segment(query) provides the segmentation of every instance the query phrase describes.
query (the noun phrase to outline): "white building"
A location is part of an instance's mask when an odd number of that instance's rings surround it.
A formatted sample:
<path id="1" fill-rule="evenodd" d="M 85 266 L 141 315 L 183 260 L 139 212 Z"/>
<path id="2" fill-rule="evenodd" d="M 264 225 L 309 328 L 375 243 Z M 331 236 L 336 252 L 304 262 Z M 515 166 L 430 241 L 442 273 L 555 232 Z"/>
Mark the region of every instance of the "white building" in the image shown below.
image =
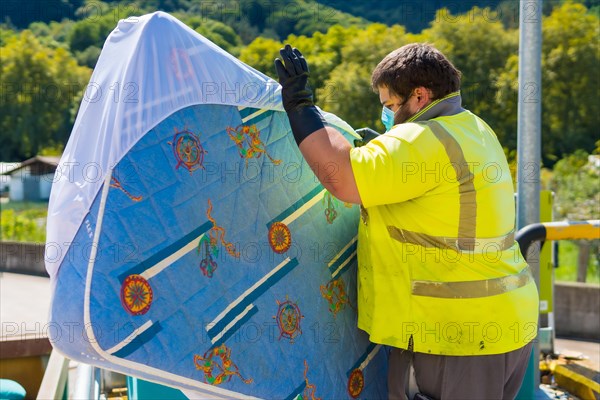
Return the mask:
<path id="1" fill-rule="evenodd" d="M 46 156 L 37 156 L 20 163 L 11 163 L 17 167 L 0 172 L 0 175 L 2 184 L 8 184 L 9 190 L 9 199 L 12 201 L 47 201 L 50 195 L 50 191 L 56 170 L 60 157 Z"/>
<path id="2" fill-rule="evenodd" d="M 11 176 L 5 173 L 13 170 L 19 167 L 22 164 L 18 162 L 0 162 L 0 198 L 8 197 L 8 192 L 11 179 Z"/>

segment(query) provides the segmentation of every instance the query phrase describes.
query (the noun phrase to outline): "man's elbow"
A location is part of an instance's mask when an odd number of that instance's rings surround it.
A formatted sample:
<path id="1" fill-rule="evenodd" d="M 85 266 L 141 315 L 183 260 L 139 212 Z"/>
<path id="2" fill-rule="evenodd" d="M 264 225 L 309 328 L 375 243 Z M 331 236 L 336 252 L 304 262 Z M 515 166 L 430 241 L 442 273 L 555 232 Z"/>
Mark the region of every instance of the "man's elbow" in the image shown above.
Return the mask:
<path id="1" fill-rule="evenodd" d="M 354 204 L 362 204 L 358 190 L 354 181 L 350 182 L 343 182 L 332 182 L 328 185 L 325 186 L 331 194 L 336 198 L 341 201 Z"/>

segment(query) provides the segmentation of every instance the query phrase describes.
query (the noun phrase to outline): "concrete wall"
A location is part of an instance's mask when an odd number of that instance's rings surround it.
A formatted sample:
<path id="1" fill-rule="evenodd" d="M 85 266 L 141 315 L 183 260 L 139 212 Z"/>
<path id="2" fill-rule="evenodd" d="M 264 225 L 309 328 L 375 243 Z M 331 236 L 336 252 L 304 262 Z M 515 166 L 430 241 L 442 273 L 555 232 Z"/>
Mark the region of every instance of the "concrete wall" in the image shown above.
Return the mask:
<path id="1" fill-rule="evenodd" d="M 570 337 L 600 341 L 600 285 L 571 282 L 559 282 L 555 284 L 555 311 L 556 335 Z"/>
<path id="2" fill-rule="evenodd" d="M 36 175 L 14 174 L 16 175 L 10 177 L 10 182 L 8 183 L 9 191 L 9 197 L 11 201 L 33 201 L 48 200 L 50 196 L 50 193 L 54 177 L 54 174 Z"/>
<path id="3" fill-rule="evenodd" d="M 23 176 L 21 178 L 23 182 L 23 201 L 36 201 L 40 200 L 40 180 L 38 176 Z"/>
<path id="4" fill-rule="evenodd" d="M 12 242 L 0 242 L 0 272 L 11 272 L 28 274 L 42 276 L 48 276 L 45 268 L 44 257 L 44 244 Z"/>
<path id="5" fill-rule="evenodd" d="M 53 184 L 54 174 L 45 174 L 40 177 L 40 200 L 49 200 L 52 184 Z"/>
<path id="6" fill-rule="evenodd" d="M 9 186 L 9 197 L 11 201 L 22 201 L 24 197 L 23 181 L 20 179 L 12 177 Z"/>

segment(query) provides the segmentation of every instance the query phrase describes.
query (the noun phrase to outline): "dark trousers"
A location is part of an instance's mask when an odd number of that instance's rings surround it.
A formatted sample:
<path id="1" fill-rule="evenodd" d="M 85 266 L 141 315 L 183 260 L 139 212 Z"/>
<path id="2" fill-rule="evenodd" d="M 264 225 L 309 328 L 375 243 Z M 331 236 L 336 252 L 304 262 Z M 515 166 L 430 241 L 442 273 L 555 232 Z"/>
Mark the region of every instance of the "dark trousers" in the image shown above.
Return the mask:
<path id="1" fill-rule="evenodd" d="M 532 342 L 523 347 L 508 353 L 495 355 L 473 356 L 445 356 L 419 353 L 393 348 L 390 353 L 388 375 L 388 391 L 390 400 L 407 400 L 410 365 L 412 363 L 419 392 L 435 400 L 489 400 L 514 399 L 518 392 L 527 368 L 532 348 Z"/>

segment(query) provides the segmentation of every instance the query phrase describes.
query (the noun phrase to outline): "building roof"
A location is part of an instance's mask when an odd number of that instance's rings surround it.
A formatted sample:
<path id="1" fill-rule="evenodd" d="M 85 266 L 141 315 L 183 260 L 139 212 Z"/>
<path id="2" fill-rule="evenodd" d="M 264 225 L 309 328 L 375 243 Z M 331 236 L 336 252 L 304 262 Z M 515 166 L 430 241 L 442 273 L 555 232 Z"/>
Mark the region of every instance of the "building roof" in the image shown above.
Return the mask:
<path id="1" fill-rule="evenodd" d="M 46 167 L 43 169 L 47 170 L 50 169 L 55 170 L 60 160 L 60 156 L 39 156 L 39 155 L 19 163 L 15 163 L 16 167 L 0 173 L 0 175 L 11 175 L 20 170 L 26 167 L 33 166 Z"/>
<path id="2" fill-rule="evenodd" d="M 20 167 L 21 163 L 19 162 L 0 162 L 0 175 L 3 175 L 19 167 Z"/>

